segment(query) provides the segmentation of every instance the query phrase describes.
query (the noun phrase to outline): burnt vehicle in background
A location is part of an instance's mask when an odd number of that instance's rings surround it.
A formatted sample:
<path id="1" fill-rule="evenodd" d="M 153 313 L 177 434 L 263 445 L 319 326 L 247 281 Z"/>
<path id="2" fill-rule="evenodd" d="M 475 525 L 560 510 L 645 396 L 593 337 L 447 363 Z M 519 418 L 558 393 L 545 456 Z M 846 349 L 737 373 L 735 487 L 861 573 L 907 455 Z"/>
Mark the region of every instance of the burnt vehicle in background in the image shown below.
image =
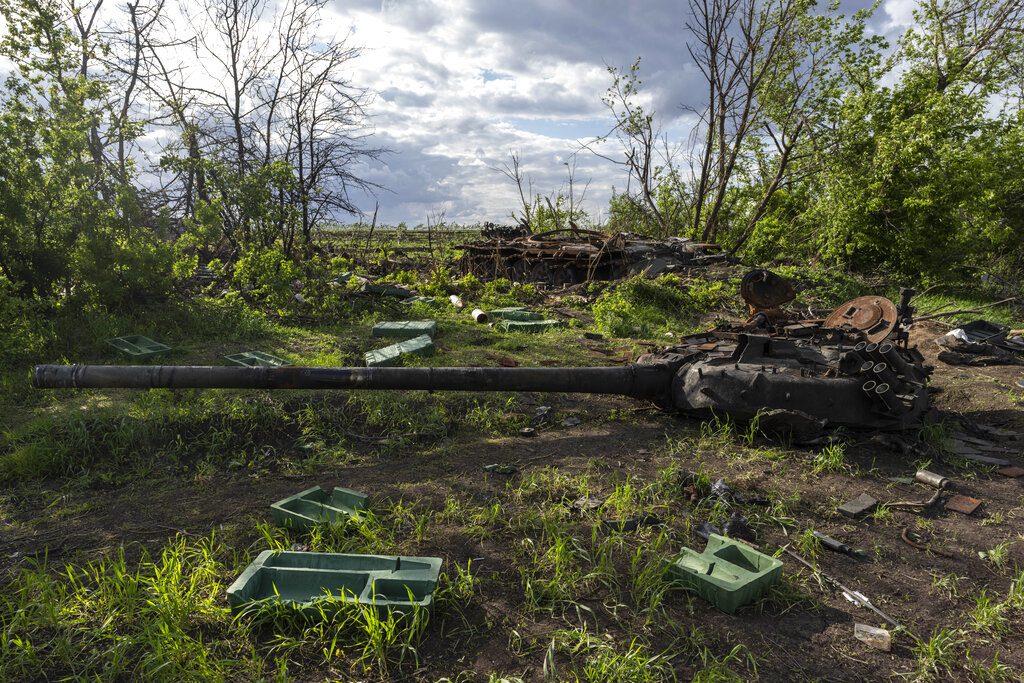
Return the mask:
<path id="1" fill-rule="evenodd" d="M 703 266 L 726 259 L 719 245 L 698 243 L 680 236 L 661 240 L 624 233 L 613 234 L 576 228 L 555 230 L 536 234 L 525 234 L 521 228 L 492 228 L 484 231 L 484 240 L 459 246 L 463 253 L 459 266 L 461 275 L 471 274 L 482 280 L 505 278 L 515 282 L 545 283 L 552 286 L 570 285 L 595 280 L 614 280 L 642 273 L 652 277 L 663 273 Z"/>

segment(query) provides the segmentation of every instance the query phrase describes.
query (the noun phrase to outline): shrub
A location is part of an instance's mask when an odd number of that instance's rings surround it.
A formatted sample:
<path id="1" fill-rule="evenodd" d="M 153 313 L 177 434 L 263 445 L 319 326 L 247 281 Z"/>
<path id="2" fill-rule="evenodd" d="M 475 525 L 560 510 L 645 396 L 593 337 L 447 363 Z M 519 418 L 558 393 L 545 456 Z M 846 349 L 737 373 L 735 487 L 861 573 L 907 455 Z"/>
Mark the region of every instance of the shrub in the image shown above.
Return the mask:
<path id="1" fill-rule="evenodd" d="M 717 307 L 732 296 L 721 282 L 697 282 L 685 285 L 677 275 L 667 274 L 652 280 L 638 276 L 625 280 L 618 285 L 605 291 L 594 304 L 593 309 L 596 324 L 603 332 L 614 337 L 652 337 L 667 331 L 685 332 L 697 322 L 699 317 Z"/>

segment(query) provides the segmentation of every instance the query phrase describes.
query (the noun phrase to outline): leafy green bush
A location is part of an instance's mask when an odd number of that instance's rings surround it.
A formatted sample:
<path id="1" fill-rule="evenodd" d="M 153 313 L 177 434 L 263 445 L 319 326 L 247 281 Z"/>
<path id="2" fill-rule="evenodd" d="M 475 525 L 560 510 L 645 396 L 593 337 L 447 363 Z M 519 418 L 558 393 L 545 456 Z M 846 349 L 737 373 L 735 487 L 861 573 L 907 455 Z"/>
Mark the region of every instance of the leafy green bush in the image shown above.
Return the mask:
<path id="1" fill-rule="evenodd" d="M 532 303 L 538 299 L 538 293 L 536 284 L 513 282 L 505 278 L 498 278 L 483 285 L 480 297 L 482 302 L 487 306 L 500 307 Z"/>
<path id="2" fill-rule="evenodd" d="M 433 296 L 442 297 L 454 293 L 458 294 L 461 291 L 453 280 L 451 271 L 448 266 L 438 265 L 432 269 L 424 281 L 421 277 L 418 285 L 420 293 L 425 296 Z"/>
<path id="3" fill-rule="evenodd" d="M 593 312 L 597 326 L 608 335 L 615 337 L 652 337 L 668 331 L 685 332 L 697 322 L 699 318 L 733 297 L 723 282 L 696 282 L 685 285 L 677 275 L 667 274 L 652 280 L 637 276 L 623 281 L 617 287 L 609 288 L 594 303 Z"/>
<path id="4" fill-rule="evenodd" d="M 469 273 L 455 281 L 455 287 L 458 292 L 465 296 L 477 296 L 483 289 L 483 283 L 473 274 Z"/>
<path id="5" fill-rule="evenodd" d="M 833 308 L 844 302 L 867 293 L 871 288 L 865 279 L 837 268 L 828 269 L 812 268 L 802 265 L 781 265 L 771 267 L 772 271 L 790 281 L 797 292 L 796 302 L 818 308 Z"/>

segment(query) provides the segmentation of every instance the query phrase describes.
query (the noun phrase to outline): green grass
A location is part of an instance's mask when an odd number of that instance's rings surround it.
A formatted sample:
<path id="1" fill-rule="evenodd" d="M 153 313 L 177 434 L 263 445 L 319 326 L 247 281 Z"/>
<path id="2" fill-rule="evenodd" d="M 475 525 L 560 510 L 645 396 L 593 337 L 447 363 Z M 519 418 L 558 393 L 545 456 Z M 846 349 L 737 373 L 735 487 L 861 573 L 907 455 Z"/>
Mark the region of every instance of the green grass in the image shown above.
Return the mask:
<path id="1" fill-rule="evenodd" d="M 936 629 L 927 639 L 916 639 L 911 651 L 915 659 L 914 680 L 921 681 L 933 680 L 941 676 L 951 675 L 960 658 L 962 645 L 964 641 L 960 632 L 950 628 Z"/>
<path id="2" fill-rule="evenodd" d="M 639 276 L 622 281 L 616 287 L 607 289 L 594 303 L 593 310 L 596 326 L 610 337 L 663 338 L 667 331 L 677 335 L 693 331 L 700 317 L 716 310 L 730 302 L 735 303 L 734 289 L 721 282 L 694 281 L 684 284 L 676 275 L 664 275 L 652 280 Z"/>
<path id="3" fill-rule="evenodd" d="M 1013 295 L 994 291 L 987 291 L 981 287 L 968 289 L 954 288 L 941 289 L 916 297 L 913 303 L 917 308 L 917 316 L 924 316 L 963 310 L 977 310 L 977 313 L 966 313 L 949 316 L 944 316 L 939 319 L 951 324 L 968 322 L 980 319 L 984 319 L 1016 329 L 1024 328 L 1024 304 L 1020 301 L 1006 303 L 995 306 L 990 305 L 1008 298 Z"/>
<path id="4" fill-rule="evenodd" d="M 848 467 L 845 457 L 845 445 L 841 442 L 835 442 L 825 447 L 815 456 L 812 466 L 812 472 L 816 474 L 840 472 L 846 470 Z"/>
<path id="5" fill-rule="evenodd" d="M 425 272 L 394 271 L 390 280 L 421 283 L 433 296 L 460 293 L 466 309 L 339 294 L 307 311 L 255 311 L 235 297 L 198 299 L 123 315 L 65 316 L 54 322 L 62 342 L 20 355 L 1 372 L 0 524 L 25 531 L 66 524 L 104 509 L 106 489 L 224 481 L 331 477 L 368 462 L 400 464 L 412 455 L 442 463 L 467 448 L 502 447 L 503 460 L 521 466 L 512 476 L 481 473 L 402 478 L 361 518 L 293 533 L 242 515 L 214 533 L 152 538 L 35 563 L 11 558 L 0 580 L 0 680 L 53 679 L 86 680 L 384 680 L 519 681 L 546 675 L 551 681 L 750 681 L 778 664 L 775 645 L 744 630 L 749 623 L 771 623 L 792 613 L 823 618 L 825 600 L 801 572 L 789 571 L 762 601 L 729 618 L 663 581 L 663 561 L 684 546 L 699 546 L 690 529 L 704 519 L 721 525 L 738 508 L 710 496 L 711 483 L 721 476 L 734 490 L 767 495 L 771 504 L 741 506 L 766 553 L 787 536 L 809 561 L 829 562 L 809 530 L 835 518 L 821 501 L 790 486 L 791 469 L 805 482 L 812 479 L 785 446 L 764 443 L 756 422 L 737 424 L 726 416 L 697 425 L 637 416 L 618 402 L 613 413 L 581 402 L 554 417 L 551 442 L 519 440 L 516 434 L 534 415 L 531 398 L 512 393 L 153 391 L 35 392 L 27 387 L 27 364 L 46 361 L 121 362 L 102 342 L 108 336 L 138 331 L 181 348 L 171 363 L 219 364 L 224 354 L 252 348 L 277 354 L 301 365 L 352 365 L 377 344 L 369 330 L 377 320 L 438 319 L 437 355 L 409 361 L 419 366 L 493 366 L 510 359 L 522 366 L 603 364 L 602 357 L 581 353 L 581 324 L 539 335 L 507 334 L 469 320 L 469 309 L 519 303 L 540 307 L 543 300 L 534 288 L 461 279 L 438 267 Z M 446 560 L 431 612 L 406 615 L 356 608 L 304 618 L 288 607 L 263 609 L 236 618 L 228 609 L 223 590 L 260 550 L 296 547 L 317 551 L 443 556 Z M 993 582 L 983 586 L 951 575 L 934 578 L 932 591 L 950 601 L 950 620 L 911 645 L 911 677 L 1011 681 L 1017 674 L 993 648 L 1012 649 L 1024 600 L 1024 574 L 1012 565 L 1008 543 L 989 544 Z M 736 313 L 733 279 L 708 283 L 663 279 L 584 287 L 558 305 L 595 314 L 595 327 L 607 333 L 661 341 L 706 324 L 716 313 Z M 645 449 L 658 466 L 610 461 L 601 450 L 576 453 L 575 433 L 558 431 L 564 414 L 580 415 L 600 440 L 603 431 Z M 822 306 L 843 300 L 863 283 L 811 274 L 801 280 L 800 304 Z M 855 472 L 852 457 L 836 444 L 823 449 L 809 466 L 813 474 Z M 665 523 L 627 532 L 606 521 L 655 514 Z M 548 466 L 550 448 L 574 452 L 568 465 Z M 642 444 L 633 438 L 632 425 L 666 433 Z M 21 516 L 26 499 L 33 509 L 53 503 L 32 520 Z M 495 652 L 509 656 L 486 671 L 480 662 Z M 882 507 L 874 521 L 896 523 L 896 513 Z M 604 343 L 617 352 L 630 342 L 614 339 Z M 685 493 L 680 479 L 692 471 Z"/>

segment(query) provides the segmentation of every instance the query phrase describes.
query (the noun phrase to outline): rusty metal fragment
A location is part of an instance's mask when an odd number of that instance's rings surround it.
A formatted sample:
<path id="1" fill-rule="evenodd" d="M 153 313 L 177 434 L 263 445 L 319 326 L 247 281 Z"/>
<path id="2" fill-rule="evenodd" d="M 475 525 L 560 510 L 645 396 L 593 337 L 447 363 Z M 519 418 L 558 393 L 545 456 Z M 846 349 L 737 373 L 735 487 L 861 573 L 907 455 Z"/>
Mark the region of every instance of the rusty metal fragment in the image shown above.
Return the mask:
<path id="1" fill-rule="evenodd" d="M 997 470 L 997 473 L 1003 476 L 1011 478 L 1018 478 L 1024 476 L 1024 468 L 1016 466 L 1012 466 L 1008 467 L 1004 467 Z"/>
<path id="2" fill-rule="evenodd" d="M 963 495 L 955 495 L 946 502 L 945 507 L 948 510 L 956 511 L 966 515 L 971 515 L 981 505 L 982 501 L 975 498 Z"/>
<path id="3" fill-rule="evenodd" d="M 741 296 L 750 308 L 752 314 L 757 311 L 772 310 L 794 299 L 796 295 L 794 288 L 788 280 L 766 269 L 754 269 L 745 274 L 741 282 L 740 290 Z"/>
<path id="4" fill-rule="evenodd" d="M 825 326 L 833 328 L 850 328 L 864 332 L 867 342 L 879 342 L 887 338 L 897 326 L 897 309 L 893 302 L 883 297 L 873 296 L 862 296 L 849 301 L 836 308 L 825 320 Z"/>

